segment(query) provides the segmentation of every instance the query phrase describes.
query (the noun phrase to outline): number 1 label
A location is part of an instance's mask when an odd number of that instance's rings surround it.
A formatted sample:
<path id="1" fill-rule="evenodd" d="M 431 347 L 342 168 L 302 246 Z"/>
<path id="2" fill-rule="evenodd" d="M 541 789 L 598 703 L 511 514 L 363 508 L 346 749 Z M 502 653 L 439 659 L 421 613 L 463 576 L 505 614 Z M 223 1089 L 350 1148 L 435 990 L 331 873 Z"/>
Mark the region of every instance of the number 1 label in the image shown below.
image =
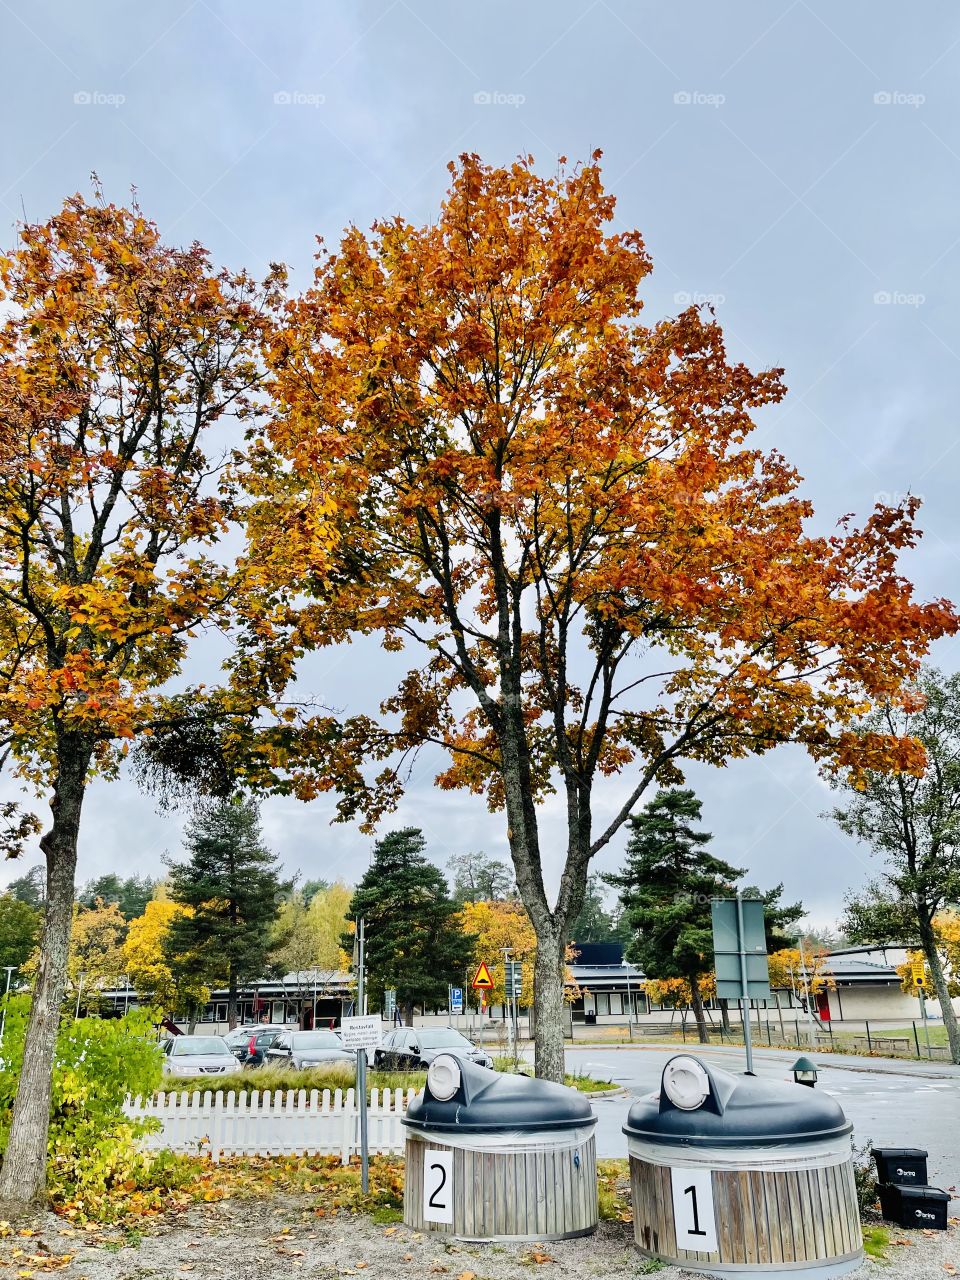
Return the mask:
<path id="1" fill-rule="evenodd" d="M 705 1169 L 672 1168 L 671 1172 L 672 1196 L 677 1246 L 682 1249 L 703 1252 L 717 1252 L 718 1246 L 715 1221 L 711 1170 Z"/>
<path id="2" fill-rule="evenodd" d="M 423 1217 L 426 1222 L 453 1224 L 453 1150 L 439 1151 L 426 1149 L 425 1155 L 423 1194 Z"/>

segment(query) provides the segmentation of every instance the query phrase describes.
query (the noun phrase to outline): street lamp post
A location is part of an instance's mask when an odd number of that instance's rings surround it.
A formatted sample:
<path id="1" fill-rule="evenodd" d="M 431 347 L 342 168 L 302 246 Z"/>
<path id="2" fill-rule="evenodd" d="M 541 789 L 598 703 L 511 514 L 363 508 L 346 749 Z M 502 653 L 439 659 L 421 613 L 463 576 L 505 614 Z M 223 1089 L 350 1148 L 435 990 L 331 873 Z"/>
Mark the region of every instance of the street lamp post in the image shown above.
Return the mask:
<path id="1" fill-rule="evenodd" d="M 2 1014 L 0 1017 L 0 1043 L 2 1043 L 5 1027 L 6 1014 L 9 994 L 11 985 L 12 973 L 17 970 L 17 966 L 5 966 L 6 976 L 6 981 L 4 1003 Z"/>

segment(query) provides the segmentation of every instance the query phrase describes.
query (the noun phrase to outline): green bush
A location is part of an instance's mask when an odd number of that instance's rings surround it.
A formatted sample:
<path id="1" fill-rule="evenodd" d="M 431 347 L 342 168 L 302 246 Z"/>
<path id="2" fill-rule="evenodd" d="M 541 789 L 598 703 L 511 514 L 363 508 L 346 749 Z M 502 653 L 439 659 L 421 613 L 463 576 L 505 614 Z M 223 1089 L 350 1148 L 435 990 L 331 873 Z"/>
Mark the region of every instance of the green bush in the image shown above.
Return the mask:
<path id="1" fill-rule="evenodd" d="M 853 1146 L 853 1167 L 858 1204 L 861 1216 L 865 1213 L 876 1208 L 878 1199 L 878 1182 L 875 1165 L 871 1154 L 873 1141 L 868 1139 L 864 1144 Z"/>
<path id="2" fill-rule="evenodd" d="M 63 1018 L 59 1031 L 54 1067 L 49 1142 L 48 1187 L 56 1203 L 78 1202 L 95 1211 L 112 1188 L 123 1184 L 152 1185 L 169 1159 L 163 1154 L 145 1152 L 138 1141 L 151 1122 L 135 1122 L 124 1116 L 123 1103 L 127 1095 L 151 1096 L 161 1081 L 162 1057 L 148 1012 L 137 1010 L 120 1019 Z M 5 1150 L 20 1074 L 30 999 L 19 995 L 8 1001 L 0 1070 L 0 1150 Z"/>
<path id="3" fill-rule="evenodd" d="M 312 1067 L 299 1071 L 284 1067 L 266 1067 L 244 1070 L 216 1077 L 206 1076 L 179 1078 L 166 1077 L 160 1087 L 170 1092 L 191 1094 L 195 1092 L 228 1093 L 231 1089 L 235 1092 L 305 1090 L 344 1090 L 355 1088 L 355 1070 L 349 1067 L 336 1065 Z M 426 1078 L 426 1072 L 390 1072 L 367 1070 L 367 1090 L 375 1088 L 407 1091 L 410 1087 L 419 1090 L 423 1088 Z"/>

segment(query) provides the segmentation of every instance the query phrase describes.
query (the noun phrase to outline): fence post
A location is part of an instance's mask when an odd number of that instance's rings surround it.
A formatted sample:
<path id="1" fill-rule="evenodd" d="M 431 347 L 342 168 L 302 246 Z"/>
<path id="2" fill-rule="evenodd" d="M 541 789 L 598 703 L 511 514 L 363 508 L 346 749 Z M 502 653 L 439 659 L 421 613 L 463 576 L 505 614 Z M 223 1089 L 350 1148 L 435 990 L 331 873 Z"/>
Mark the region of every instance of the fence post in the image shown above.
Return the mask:
<path id="1" fill-rule="evenodd" d="M 868 1047 L 868 1053 L 872 1053 L 872 1043 L 869 1025 L 869 1021 L 866 1021 L 865 1024 Z"/>
<path id="2" fill-rule="evenodd" d="M 920 1044 L 917 1029 L 916 1020 L 913 1020 L 912 1025 L 915 1042 L 917 1059 L 921 1058 Z"/>
<path id="3" fill-rule="evenodd" d="M 766 1029 L 768 1044 L 768 1046 L 772 1046 L 772 1042 L 770 1028 L 769 1020 L 767 1018 L 766 1023 Z"/>

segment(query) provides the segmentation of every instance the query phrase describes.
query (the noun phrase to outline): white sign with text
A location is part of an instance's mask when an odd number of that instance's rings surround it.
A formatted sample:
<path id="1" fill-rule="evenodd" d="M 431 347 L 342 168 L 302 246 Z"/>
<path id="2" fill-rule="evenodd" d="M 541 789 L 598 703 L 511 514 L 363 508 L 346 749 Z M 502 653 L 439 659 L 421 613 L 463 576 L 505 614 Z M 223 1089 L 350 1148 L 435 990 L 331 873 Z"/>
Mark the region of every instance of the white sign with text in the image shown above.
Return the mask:
<path id="1" fill-rule="evenodd" d="M 343 1018 L 340 1027 L 341 1036 L 344 1047 L 349 1050 L 374 1049 L 380 1046 L 382 1039 L 382 1024 L 379 1014 Z"/>

